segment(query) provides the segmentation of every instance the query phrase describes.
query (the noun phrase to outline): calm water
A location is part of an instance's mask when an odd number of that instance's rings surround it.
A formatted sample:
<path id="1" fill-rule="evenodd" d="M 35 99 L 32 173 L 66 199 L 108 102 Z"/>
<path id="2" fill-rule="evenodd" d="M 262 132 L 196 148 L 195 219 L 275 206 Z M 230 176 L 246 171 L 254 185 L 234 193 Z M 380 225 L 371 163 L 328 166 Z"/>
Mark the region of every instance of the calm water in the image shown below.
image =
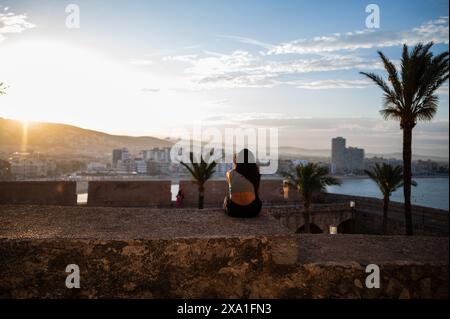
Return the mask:
<path id="1" fill-rule="evenodd" d="M 418 182 L 418 186 L 413 188 L 412 203 L 419 205 L 442 209 L 449 210 L 449 178 L 414 178 Z M 334 193 L 361 196 L 375 197 L 382 198 L 375 183 L 369 179 L 357 179 L 344 179 L 342 185 L 338 187 L 337 186 L 329 187 L 327 191 Z M 392 195 L 391 200 L 401 202 L 403 202 L 403 190 L 399 189 Z M 172 200 L 176 200 L 176 195 L 178 191 L 178 185 L 172 185 L 171 191 L 172 193 Z M 82 203 L 87 201 L 87 194 L 83 193 L 78 195 L 78 202 Z"/>
<path id="2" fill-rule="evenodd" d="M 449 177 L 443 178 L 413 178 L 418 183 L 417 187 L 412 187 L 412 203 L 418 205 L 442 209 L 449 210 Z M 342 186 L 333 186 L 328 188 L 328 192 L 350 195 L 374 197 L 382 198 L 381 195 L 375 183 L 372 180 L 368 179 L 342 179 Z M 392 195 L 391 200 L 394 201 L 403 202 L 403 189 L 399 189 Z"/>

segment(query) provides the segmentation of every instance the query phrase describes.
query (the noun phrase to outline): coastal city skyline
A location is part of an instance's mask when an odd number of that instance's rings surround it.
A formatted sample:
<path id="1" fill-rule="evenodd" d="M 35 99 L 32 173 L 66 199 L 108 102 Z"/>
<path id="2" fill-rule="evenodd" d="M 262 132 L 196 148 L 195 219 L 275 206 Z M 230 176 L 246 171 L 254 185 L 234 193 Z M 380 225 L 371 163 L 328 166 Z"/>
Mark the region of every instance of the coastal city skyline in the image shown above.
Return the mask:
<path id="1" fill-rule="evenodd" d="M 418 42 L 435 41 L 433 52 L 440 53 L 448 48 L 448 5 L 446 1 L 408 2 L 408 11 L 401 11 L 402 2 L 379 1 L 380 28 L 370 29 L 366 27 L 366 3 L 355 1 L 353 5 L 342 8 L 333 0 L 305 6 L 301 1 L 260 6 L 255 2 L 210 5 L 202 1 L 187 5 L 177 1 L 174 7 L 154 2 L 139 6 L 79 1 L 80 29 L 66 28 L 66 5 L 46 2 L 38 4 L 27 1 L 2 1 L 0 12 L 0 67 L 8 92 L 1 100 L 0 117 L 16 119 L 70 124 L 113 134 L 167 136 L 177 127 L 189 128 L 198 123 L 215 127 L 275 127 L 279 129 L 280 145 L 311 149 L 329 149 L 329 139 L 334 136 L 346 136 L 351 144 L 358 145 L 371 154 L 398 153 L 401 149 L 401 132 L 396 121 L 383 121 L 379 114 L 383 97 L 378 89 L 357 72 L 364 71 L 383 72 L 375 50 L 381 49 L 397 64 L 404 41 L 412 46 Z M 420 123 L 415 130 L 413 149 L 414 154 L 448 157 L 448 82 L 439 91 L 439 108 L 435 117 L 430 123 Z M 284 24 L 280 24 L 274 17 L 283 18 Z M 116 23 L 122 19 L 128 23 Z"/>

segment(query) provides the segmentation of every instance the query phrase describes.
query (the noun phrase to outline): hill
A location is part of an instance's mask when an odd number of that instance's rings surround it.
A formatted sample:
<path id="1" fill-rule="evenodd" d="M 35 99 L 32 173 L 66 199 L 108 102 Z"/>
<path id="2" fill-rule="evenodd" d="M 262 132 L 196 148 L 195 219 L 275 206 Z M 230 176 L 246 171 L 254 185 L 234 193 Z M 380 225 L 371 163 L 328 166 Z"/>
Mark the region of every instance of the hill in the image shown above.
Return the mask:
<path id="1" fill-rule="evenodd" d="M 26 150 L 44 153 L 51 155 L 78 156 L 95 157 L 99 158 L 104 157 L 111 157 L 111 153 L 114 148 L 118 148 L 127 147 L 131 152 L 136 153 L 144 149 L 150 149 L 154 147 L 163 147 L 173 145 L 170 141 L 148 136 L 136 137 L 131 136 L 113 135 L 97 131 L 85 129 L 70 125 L 38 122 L 33 122 L 28 124 L 28 131 L 26 135 Z M 22 146 L 25 142 L 24 127 L 22 122 L 14 120 L 0 118 L 0 152 L 9 153 L 23 150 Z"/>

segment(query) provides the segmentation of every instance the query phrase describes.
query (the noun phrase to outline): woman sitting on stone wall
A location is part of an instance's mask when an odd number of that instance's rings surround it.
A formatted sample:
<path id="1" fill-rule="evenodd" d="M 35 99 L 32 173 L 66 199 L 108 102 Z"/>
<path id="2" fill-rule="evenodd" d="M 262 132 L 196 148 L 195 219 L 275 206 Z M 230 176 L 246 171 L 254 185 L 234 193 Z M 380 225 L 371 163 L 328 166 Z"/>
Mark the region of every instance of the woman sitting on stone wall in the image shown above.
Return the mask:
<path id="1" fill-rule="evenodd" d="M 252 152 L 247 149 L 243 149 L 238 154 L 234 156 L 234 168 L 227 172 L 226 176 L 229 187 L 229 191 L 224 202 L 224 208 L 228 215 L 234 217 L 248 218 L 249 217 L 256 217 L 259 213 L 262 207 L 262 203 L 258 195 L 260 180 L 259 166 L 256 163 L 255 157 Z"/>

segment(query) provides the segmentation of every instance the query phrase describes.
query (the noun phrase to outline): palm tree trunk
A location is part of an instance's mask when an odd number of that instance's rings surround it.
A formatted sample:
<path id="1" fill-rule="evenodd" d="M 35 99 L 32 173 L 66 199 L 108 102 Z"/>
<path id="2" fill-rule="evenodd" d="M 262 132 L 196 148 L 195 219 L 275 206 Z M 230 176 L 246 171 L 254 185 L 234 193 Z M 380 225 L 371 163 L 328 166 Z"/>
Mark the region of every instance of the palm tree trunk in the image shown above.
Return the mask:
<path id="1" fill-rule="evenodd" d="M 389 198 L 388 196 L 384 196 L 383 203 L 383 234 L 386 235 L 387 235 L 388 231 L 388 212 L 389 202 Z"/>
<path id="2" fill-rule="evenodd" d="M 405 219 L 406 235 L 411 236 L 413 235 L 413 228 L 411 206 L 411 183 L 412 173 L 411 169 L 412 163 L 412 150 L 411 152 L 412 144 L 412 127 L 406 125 L 403 129 L 403 164 L 404 186 L 404 207 Z"/>
<path id="3" fill-rule="evenodd" d="M 308 201 L 304 201 L 304 210 L 303 214 L 305 223 L 305 233 L 310 233 L 310 211 L 309 209 L 310 205 Z"/>
<path id="4" fill-rule="evenodd" d="M 198 189 L 198 196 L 199 194 L 198 201 L 198 207 L 199 209 L 203 209 L 204 207 L 204 186 L 202 185 L 200 185 Z"/>

